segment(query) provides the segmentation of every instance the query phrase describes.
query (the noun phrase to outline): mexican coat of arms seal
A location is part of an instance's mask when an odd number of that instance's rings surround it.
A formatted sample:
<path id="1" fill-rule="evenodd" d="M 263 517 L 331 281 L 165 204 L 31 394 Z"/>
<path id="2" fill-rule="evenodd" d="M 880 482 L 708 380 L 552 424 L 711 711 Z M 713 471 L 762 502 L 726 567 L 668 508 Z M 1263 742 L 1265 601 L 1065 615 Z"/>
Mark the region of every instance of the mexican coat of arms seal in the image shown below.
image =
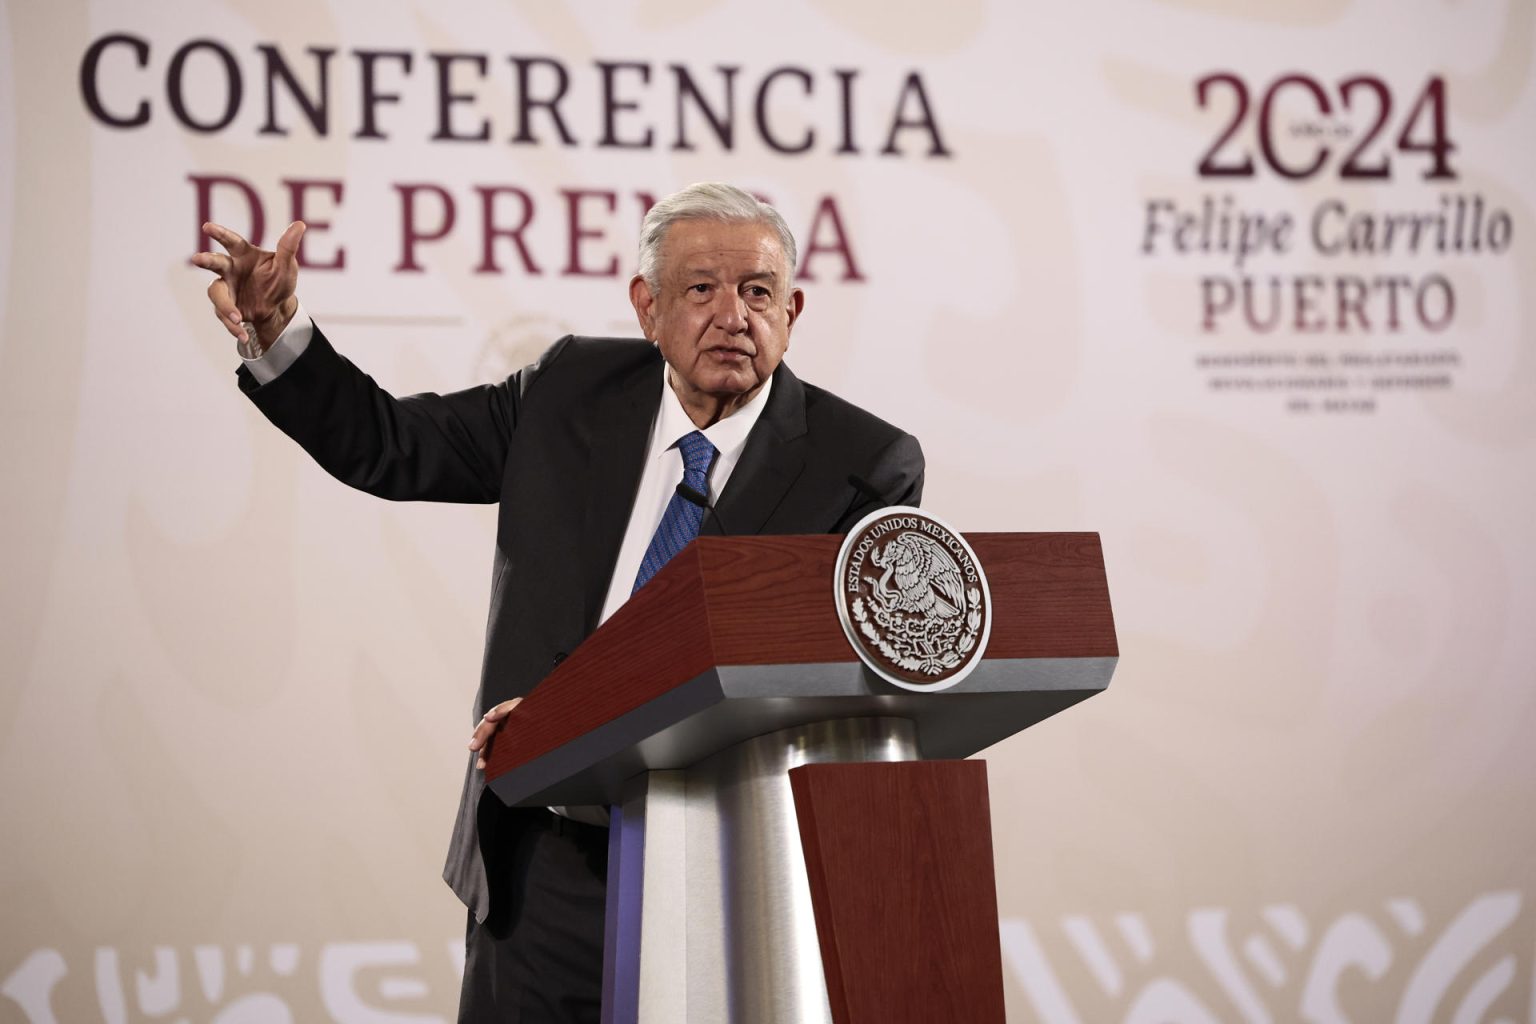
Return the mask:
<path id="1" fill-rule="evenodd" d="M 980 661 L 992 627 L 990 592 L 979 560 L 961 535 L 936 518 L 913 507 L 897 506 L 879 510 L 860 521 L 847 535 L 838 555 L 834 584 L 837 609 L 848 640 L 863 662 L 880 677 L 901 688 L 920 691 L 939 690 L 959 683 Z"/>

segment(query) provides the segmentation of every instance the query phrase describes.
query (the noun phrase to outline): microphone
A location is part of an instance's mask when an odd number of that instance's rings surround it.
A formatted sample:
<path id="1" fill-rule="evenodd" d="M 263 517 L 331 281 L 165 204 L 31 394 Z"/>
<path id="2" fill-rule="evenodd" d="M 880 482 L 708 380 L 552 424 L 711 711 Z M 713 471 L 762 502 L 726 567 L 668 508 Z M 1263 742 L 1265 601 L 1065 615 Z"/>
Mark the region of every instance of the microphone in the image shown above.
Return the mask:
<path id="1" fill-rule="evenodd" d="M 856 474 L 849 474 L 846 479 L 848 484 L 865 497 L 874 500 L 884 507 L 892 506 L 899 503 L 892 500 L 884 493 L 873 485 Z"/>
<path id="2" fill-rule="evenodd" d="M 707 496 L 692 488 L 685 483 L 680 482 L 677 486 L 676 493 L 687 501 L 706 511 L 713 511 Z"/>
<path id="3" fill-rule="evenodd" d="M 715 520 L 719 525 L 722 534 L 729 534 L 730 532 L 719 515 L 718 509 L 709 501 L 708 497 L 684 483 L 680 482 L 676 489 L 676 494 L 692 504 L 713 515 Z"/>

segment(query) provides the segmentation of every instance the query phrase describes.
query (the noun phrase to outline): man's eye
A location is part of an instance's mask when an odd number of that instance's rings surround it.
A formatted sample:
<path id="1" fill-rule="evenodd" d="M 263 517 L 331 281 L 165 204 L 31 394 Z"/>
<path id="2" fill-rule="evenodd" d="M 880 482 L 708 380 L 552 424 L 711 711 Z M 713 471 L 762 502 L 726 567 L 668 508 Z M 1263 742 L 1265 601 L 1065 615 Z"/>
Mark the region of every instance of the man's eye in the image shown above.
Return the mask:
<path id="1" fill-rule="evenodd" d="M 690 286 L 689 291 L 698 294 L 707 294 L 710 289 L 710 285 L 703 283 Z"/>

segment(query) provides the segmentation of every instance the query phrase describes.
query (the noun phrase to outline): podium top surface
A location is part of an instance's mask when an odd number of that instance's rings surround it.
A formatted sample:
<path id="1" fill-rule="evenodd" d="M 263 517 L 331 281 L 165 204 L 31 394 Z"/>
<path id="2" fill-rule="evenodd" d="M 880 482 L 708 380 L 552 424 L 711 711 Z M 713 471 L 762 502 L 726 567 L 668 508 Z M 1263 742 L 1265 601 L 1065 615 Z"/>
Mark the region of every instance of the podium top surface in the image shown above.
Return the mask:
<path id="1" fill-rule="evenodd" d="M 508 804 L 613 803 L 624 780 L 642 771 L 683 768 L 749 737 L 816 720 L 881 715 L 915 719 L 923 757 L 966 757 L 1106 687 L 1119 655 L 1099 539 L 1094 533 L 978 533 L 965 535 L 989 578 L 993 632 L 981 665 L 953 688 L 933 693 L 901 691 L 864 668 L 842 631 L 832 592 L 840 536 L 701 537 L 689 545 L 524 699 L 498 736 L 487 773 L 492 788 Z"/>

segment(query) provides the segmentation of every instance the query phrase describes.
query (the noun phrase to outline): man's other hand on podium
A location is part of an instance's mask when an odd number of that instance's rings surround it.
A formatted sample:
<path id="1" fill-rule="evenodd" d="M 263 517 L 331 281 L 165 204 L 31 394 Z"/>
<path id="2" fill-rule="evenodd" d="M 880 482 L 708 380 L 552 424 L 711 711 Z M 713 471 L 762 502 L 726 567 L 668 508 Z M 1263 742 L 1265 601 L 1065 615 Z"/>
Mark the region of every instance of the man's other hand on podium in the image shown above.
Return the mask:
<path id="1" fill-rule="evenodd" d="M 469 750 L 478 752 L 476 768 L 482 771 L 487 767 L 495 735 L 510 712 L 521 703 L 522 698 L 514 698 L 498 704 L 487 711 L 476 727 L 468 744 Z"/>

